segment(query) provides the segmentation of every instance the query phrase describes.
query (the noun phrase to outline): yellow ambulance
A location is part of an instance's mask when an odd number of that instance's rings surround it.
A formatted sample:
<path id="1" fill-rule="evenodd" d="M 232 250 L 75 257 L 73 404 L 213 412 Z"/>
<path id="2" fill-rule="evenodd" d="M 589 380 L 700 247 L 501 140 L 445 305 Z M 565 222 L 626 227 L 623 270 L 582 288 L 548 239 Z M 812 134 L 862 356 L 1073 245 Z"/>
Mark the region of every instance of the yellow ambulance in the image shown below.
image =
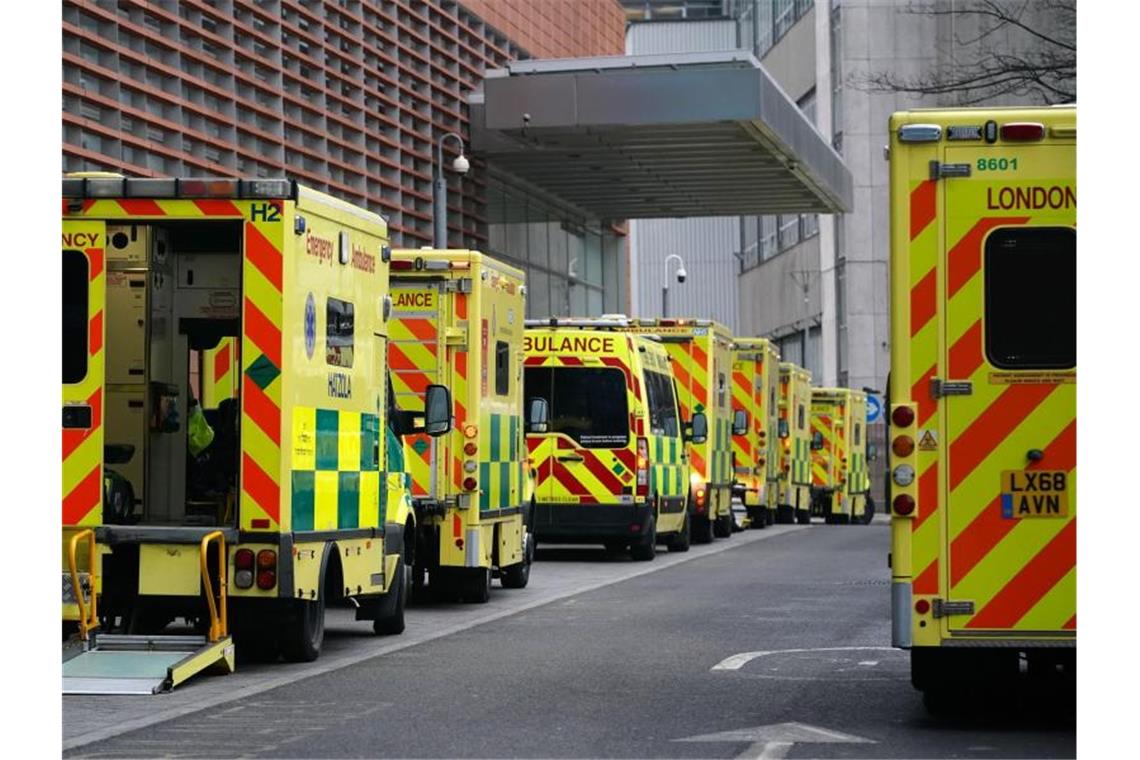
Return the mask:
<path id="1" fill-rule="evenodd" d="M 738 338 L 733 340 L 732 391 L 732 434 L 735 489 L 746 510 L 750 527 L 759 530 L 775 522 L 778 490 L 779 456 L 778 417 L 779 351 L 772 342 L 763 338 Z"/>
<path id="2" fill-rule="evenodd" d="M 235 644 L 254 659 L 313 660 L 321 653 L 326 604 L 346 601 L 381 634 L 402 631 L 407 569 L 399 551 L 385 551 L 386 524 L 379 505 L 400 493 L 387 493 L 384 468 L 386 412 L 384 366 L 387 338 L 388 229 L 378 215 L 283 179 L 130 178 L 96 173 L 63 178 L 62 281 L 63 290 L 62 465 L 63 620 L 77 635 L 65 649 L 64 690 L 70 693 L 149 693 L 170 688 L 208 666 L 232 671 Z M 220 400 L 211 423 L 201 409 L 203 355 L 227 341 L 239 372 L 236 401 Z M 423 426 L 434 435 L 446 432 L 451 421 L 447 389 L 431 388 Z"/>
<path id="3" fill-rule="evenodd" d="M 409 473 L 415 510 L 414 575 L 418 589 L 423 587 L 426 573 L 432 595 L 441 599 L 459 598 L 478 603 L 488 601 L 493 574 L 509 589 L 527 586 L 534 550 L 527 528 L 531 506 L 523 467 L 526 459 L 522 383 L 525 288 L 523 272 L 474 250 L 395 250 L 391 264 L 392 313 L 388 354 L 395 409 L 423 409 L 426 390 L 434 384 L 445 384 L 452 392 L 455 423 L 451 434 L 434 438 L 422 432 L 404 437 L 405 469 Z"/>
<path id="4" fill-rule="evenodd" d="M 811 372 L 790 362 L 780 362 L 779 367 L 779 389 L 777 434 L 780 441 L 779 452 L 779 481 L 776 522 L 810 524 L 811 490 L 810 410 L 811 396 Z"/>
<path id="5" fill-rule="evenodd" d="M 891 509 L 892 628 L 894 645 L 910 650 L 912 682 L 936 708 L 950 692 L 968 684 L 985 688 L 1017 675 L 1022 660 L 1030 672 L 1072 674 L 1076 659 L 1076 107 L 921 110 L 896 113 L 890 118 L 891 268 L 891 367 L 889 385 L 889 498 Z"/>
<path id="6" fill-rule="evenodd" d="M 525 396 L 529 408 L 544 401 L 550 412 L 545 431 L 534 430 L 526 436 L 537 493 L 533 528 L 538 542 L 604 543 L 610 551 L 629 548 L 633 560 L 653 560 L 656 542 L 665 543 L 671 551 L 687 551 L 693 534 L 693 518 L 688 507 L 690 465 L 685 443 L 701 444 L 707 435 L 707 417 L 701 412 L 685 415 L 671 374 L 669 356 L 660 340 L 623 331 L 627 320 L 552 318 L 526 322 Z"/>
<path id="7" fill-rule="evenodd" d="M 811 418 L 812 432 L 810 446 L 812 453 L 812 515 L 823 517 L 827 524 L 870 524 L 874 513 L 873 503 L 869 494 L 870 482 L 867 461 L 866 426 L 866 393 L 846 388 L 818 388 L 812 388 Z"/>
<path id="8" fill-rule="evenodd" d="M 702 442 L 691 441 L 687 448 L 691 472 L 691 500 L 693 504 L 693 541 L 706 544 L 716 537 L 730 537 L 734 524 L 731 508 L 733 478 L 732 459 L 732 421 L 730 379 L 732 368 L 732 336 L 725 326 L 711 320 L 671 319 L 629 319 L 626 329 L 632 332 L 656 335 L 668 351 L 679 398 L 682 416 L 688 418 L 699 412 L 707 417 L 709 436 Z"/>

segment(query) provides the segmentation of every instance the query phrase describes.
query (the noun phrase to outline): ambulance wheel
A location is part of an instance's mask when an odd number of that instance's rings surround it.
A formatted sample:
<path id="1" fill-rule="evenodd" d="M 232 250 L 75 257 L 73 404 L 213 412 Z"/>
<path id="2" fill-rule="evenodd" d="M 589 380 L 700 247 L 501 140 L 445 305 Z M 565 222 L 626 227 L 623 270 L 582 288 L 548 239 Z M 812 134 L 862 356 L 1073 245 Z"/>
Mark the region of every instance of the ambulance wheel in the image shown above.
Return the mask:
<path id="1" fill-rule="evenodd" d="M 430 570 L 427 589 L 432 599 L 437 602 L 455 602 L 459 595 L 459 580 L 455 575 L 455 570 L 439 567 L 434 567 Z"/>
<path id="2" fill-rule="evenodd" d="M 792 506 L 788 505 L 778 505 L 776 512 L 776 523 L 781 524 L 791 524 L 795 522 L 796 512 Z"/>
<path id="3" fill-rule="evenodd" d="M 666 546 L 670 552 L 682 553 L 688 551 L 691 545 L 692 525 L 692 517 L 686 511 L 681 531 L 671 537 Z"/>
<path id="4" fill-rule="evenodd" d="M 841 513 L 834 516 L 835 524 L 846 525 L 851 523 L 851 516 L 845 513 Z"/>
<path id="5" fill-rule="evenodd" d="M 534 552 L 533 543 L 533 534 L 528 532 L 524 536 L 524 543 L 523 560 L 519 563 L 506 567 L 501 574 L 500 581 L 502 588 L 519 589 L 527 587 Z"/>
<path id="6" fill-rule="evenodd" d="M 714 536 L 718 538 L 727 538 L 731 536 L 732 532 L 732 516 L 730 515 L 722 515 L 717 517 L 714 524 Z"/>
<path id="7" fill-rule="evenodd" d="M 325 594 L 321 593 L 315 601 L 291 600 L 290 608 L 285 616 L 281 640 L 281 649 L 286 660 L 292 662 L 312 662 L 318 658 L 322 647 L 325 627 Z"/>
<path id="8" fill-rule="evenodd" d="M 874 515 L 874 503 L 870 495 L 865 496 L 864 513 L 861 519 L 861 523 L 868 526 L 873 521 Z"/>
<path id="9" fill-rule="evenodd" d="M 477 568 L 469 569 L 462 579 L 461 593 L 464 601 L 470 603 L 482 604 L 489 601 L 491 588 L 491 568 Z"/>
<path id="10" fill-rule="evenodd" d="M 655 521 L 651 516 L 648 522 L 648 529 L 641 540 L 630 545 L 630 554 L 632 559 L 636 561 L 650 561 L 655 558 L 656 532 Z"/>
<path id="11" fill-rule="evenodd" d="M 767 510 L 763 506 L 747 507 L 750 523 L 749 528 L 755 530 L 761 530 L 767 528 L 768 524 L 768 519 Z"/>
<path id="12" fill-rule="evenodd" d="M 714 538 L 714 534 L 712 522 L 707 516 L 698 516 L 693 518 L 693 526 L 694 530 L 692 539 L 694 543 L 701 544 L 708 544 L 713 542 Z"/>
<path id="13" fill-rule="evenodd" d="M 410 567 L 403 562 L 402 554 L 397 565 L 396 574 L 392 581 L 388 594 L 394 596 L 384 599 L 381 605 L 381 612 L 379 617 L 373 621 L 373 632 L 378 635 L 399 635 L 405 630 L 405 612 L 408 594 Z"/>
<path id="14" fill-rule="evenodd" d="M 811 523 L 811 513 L 807 510 L 797 510 L 796 515 L 796 520 L 797 524 L 806 525 Z"/>

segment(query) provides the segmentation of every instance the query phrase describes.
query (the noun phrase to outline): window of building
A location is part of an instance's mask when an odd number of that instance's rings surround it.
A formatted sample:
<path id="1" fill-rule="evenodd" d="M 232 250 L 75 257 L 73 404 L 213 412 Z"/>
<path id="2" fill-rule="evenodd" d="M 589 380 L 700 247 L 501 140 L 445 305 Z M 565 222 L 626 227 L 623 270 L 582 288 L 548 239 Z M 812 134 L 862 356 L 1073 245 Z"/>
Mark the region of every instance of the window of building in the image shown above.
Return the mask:
<path id="1" fill-rule="evenodd" d="M 996 367 L 1010 369 L 1058 369 L 1076 367 L 1076 230 L 1065 227 L 1011 227 L 994 230 L 985 242 L 985 338 L 987 359 Z"/>
<path id="2" fill-rule="evenodd" d="M 88 262 L 86 256 L 79 250 L 64 250 L 62 257 L 62 383 L 69 384 L 82 381 L 87 373 L 88 345 Z"/>
<path id="3" fill-rule="evenodd" d="M 496 395 L 503 396 L 509 395 L 510 359 L 509 344 L 504 341 L 497 341 L 495 353 L 495 391 Z"/>
<path id="4" fill-rule="evenodd" d="M 646 371 L 645 375 L 651 428 L 653 433 L 657 435 L 674 436 L 678 435 L 678 420 L 672 384 L 670 378 L 660 373 L 652 371 Z"/>
<path id="5" fill-rule="evenodd" d="M 326 360 L 329 365 L 349 368 L 353 367 L 354 331 L 354 307 L 352 303 L 329 297 L 327 301 L 326 315 L 327 319 L 326 342 Z"/>

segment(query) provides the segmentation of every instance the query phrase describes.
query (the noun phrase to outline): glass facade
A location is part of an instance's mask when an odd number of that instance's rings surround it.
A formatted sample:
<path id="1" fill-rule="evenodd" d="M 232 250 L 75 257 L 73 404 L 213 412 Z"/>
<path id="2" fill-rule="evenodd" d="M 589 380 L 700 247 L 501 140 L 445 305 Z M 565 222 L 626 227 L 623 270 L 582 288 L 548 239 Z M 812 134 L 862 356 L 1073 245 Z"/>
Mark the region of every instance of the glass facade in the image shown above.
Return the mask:
<path id="1" fill-rule="evenodd" d="M 528 285 L 527 316 L 531 318 L 550 316 L 598 316 L 604 313 L 623 311 L 625 269 L 625 236 L 621 231 L 595 221 L 575 218 L 564 210 L 536 198 L 522 189 L 508 186 L 496 180 L 488 182 L 488 241 L 485 251 L 525 271 Z"/>

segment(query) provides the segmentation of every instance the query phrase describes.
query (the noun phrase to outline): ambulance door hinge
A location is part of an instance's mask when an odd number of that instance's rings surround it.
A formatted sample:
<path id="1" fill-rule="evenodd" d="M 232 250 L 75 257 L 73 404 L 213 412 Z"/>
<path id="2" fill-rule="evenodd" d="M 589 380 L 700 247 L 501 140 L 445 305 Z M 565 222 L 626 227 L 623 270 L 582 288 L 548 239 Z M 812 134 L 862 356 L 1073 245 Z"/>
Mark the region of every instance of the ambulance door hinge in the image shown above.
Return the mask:
<path id="1" fill-rule="evenodd" d="M 958 381 L 942 380 L 938 378 L 932 378 L 930 382 L 930 396 L 934 401 L 947 396 L 968 396 L 973 394 L 972 381 Z"/>
<path id="2" fill-rule="evenodd" d="M 937 599 L 933 599 L 932 612 L 934 618 L 939 618 L 952 616 L 971 615 L 975 613 L 975 603 L 972 601 L 956 601 Z"/>
<path id="3" fill-rule="evenodd" d="M 935 180 L 952 177 L 967 177 L 971 176 L 971 165 L 968 163 L 943 163 L 935 160 L 929 162 L 930 172 L 930 179 Z"/>
<path id="4" fill-rule="evenodd" d="M 455 327 L 446 327 L 444 331 L 444 343 L 448 346 L 456 346 L 465 347 L 467 340 L 467 332 L 465 328 Z"/>
<path id="5" fill-rule="evenodd" d="M 455 290 L 460 293 L 469 294 L 473 292 L 473 282 L 471 278 L 462 278 L 450 282 L 455 282 Z"/>

